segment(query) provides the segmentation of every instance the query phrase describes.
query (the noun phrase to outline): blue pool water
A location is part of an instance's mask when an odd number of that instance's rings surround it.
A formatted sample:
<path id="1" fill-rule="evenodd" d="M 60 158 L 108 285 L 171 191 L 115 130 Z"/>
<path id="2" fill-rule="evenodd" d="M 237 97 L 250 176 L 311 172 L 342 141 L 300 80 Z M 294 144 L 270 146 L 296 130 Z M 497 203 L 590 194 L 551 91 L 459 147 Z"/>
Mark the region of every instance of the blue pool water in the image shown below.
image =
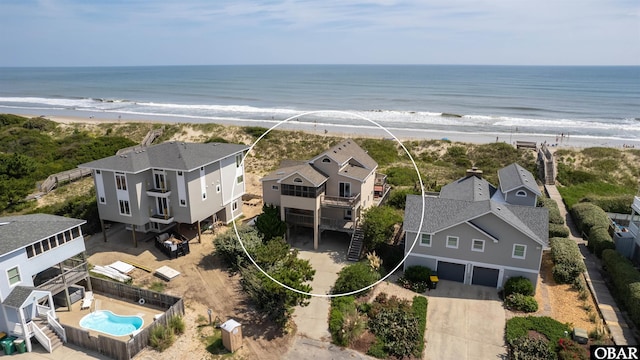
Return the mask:
<path id="1" fill-rule="evenodd" d="M 102 310 L 94 312 L 83 317 L 80 321 L 80 326 L 84 328 L 104 333 L 109 335 L 118 336 L 128 335 L 142 327 L 144 322 L 142 318 L 138 316 L 120 316 L 106 310 Z"/>

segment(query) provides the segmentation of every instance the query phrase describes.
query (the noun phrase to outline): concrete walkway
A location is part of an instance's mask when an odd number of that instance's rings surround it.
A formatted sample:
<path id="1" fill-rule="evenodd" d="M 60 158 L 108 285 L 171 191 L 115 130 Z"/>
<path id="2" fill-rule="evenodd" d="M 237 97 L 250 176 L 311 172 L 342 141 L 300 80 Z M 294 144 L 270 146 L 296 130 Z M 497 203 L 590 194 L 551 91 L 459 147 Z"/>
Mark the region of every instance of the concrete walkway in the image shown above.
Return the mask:
<path id="1" fill-rule="evenodd" d="M 576 241 L 584 258 L 584 260 L 587 270 L 585 274 L 586 281 L 595 299 L 596 303 L 615 344 L 620 345 L 638 345 L 633 332 L 629 327 L 626 321 L 608 289 L 601 275 L 600 270 L 602 266 L 600 260 L 594 254 L 590 253 L 586 246 L 586 242 L 581 236 L 571 217 L 568 213 L 565 205 L 555 185 L 545 185 L 545 191 L 551 199 L 555 200 L 558 205 L 560 212 L 571 232 L 570 238 Z"/>

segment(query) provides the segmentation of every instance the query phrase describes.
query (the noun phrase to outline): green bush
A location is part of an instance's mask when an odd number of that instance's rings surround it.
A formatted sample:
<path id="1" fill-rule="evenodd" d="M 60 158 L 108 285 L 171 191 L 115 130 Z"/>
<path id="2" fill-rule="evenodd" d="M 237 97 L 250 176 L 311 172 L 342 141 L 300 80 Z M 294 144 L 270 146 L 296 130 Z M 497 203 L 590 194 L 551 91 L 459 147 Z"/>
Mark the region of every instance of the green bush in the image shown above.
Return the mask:
<path id="1" fill-rule="evenodd" d="M 560 212 L 556 201 L 552 199 L 542 197 L 538 199 L 538 206 L 543 206 L 549 210 L 549 222 L 552 224 L 564 225 L 565 221 Z"/>
<path id="2" fill-rule="evenodd" d="M 413 167 L 403 166 L 398 167 L 391 167 L 386 170 L 387 178 L 387 182 L 392 185 L 399 186 L 415 186 L 419 180 L 416 172 Z"/>
<path id="3" fill-rule="evenodd" d="M 533 297 L 517 293 L 515 293 L 508 296 L 505 300 L 505 305 L 509 310 L 527 312 L 527 313 L 536 312 L 538 309 L 538 303 Z"/>
<path id="4" fill-rule="evenodd" d="M 549 237 L 551 238 L 556 237 L 560 237 L 565 238 L 569 237 L 570 233 L 569 229 L 564 225 L 550 223 L 549 226 Z"/>
<path id="5" fill-rule="evenodd" d="M 601 227 L 595 227 L 597 228 L 592 228 L 588 234 L 588 247 L 594 254 L 600 258 L 602 256 L 602 252 L 606 249 L 615 249 L 615 245 L 609 233 L 607 228 Z"/>
<path id="6" fill-rule="evenodd" d="M 583 203 L 575 204 L 571 209 L 571 214 L 580 232 L 587 234 L 589 234 L 592 228 L 596 228 L 601 227 L 606 229 L 609 225 L 609 219 L 606 213 L 600 208 L 593 203 Z"/>
<path id="7" fill-rule="evenodd" d="M 391 272 L 404 258 L 404 248 L 401 246 L 383 243 L 375 247 L 375 251 L 377 255 L 381 258 L 382 262 L 382 266 L 387 273 Z"/>
<path id="8" fill-rule="evenodd" d="M 504 296 L 507 297 L 512 294 L 520 294 L 530 296 L 534 296 L 534 289 L 533 285 L 529 279 L 519 276 L 521 277 L 515 277 L 509 278 L 505 284 L 504 289 Z"/>
<path id="9" fill-rule="evenodd" d="M 389 206 L 379 206 L 377 207 L 372 207 L 364 211 L 362 226 L 364 237 L 364 242 L 367 249 L 375 249 L 381 244 L 387 243 L 393 234 L 394 228 L 395 225 L 402 222 L 402 217 L 398 211 Z"/>
<path id="10" fill-rule="evenodd" d="M 551 250 L 551 254 L 555 265 L 552 270 L 554 279 L 557 283 L 564 284 L 568 284 L 573 283 L 578 276 L 586 270 L 582 256 L 578 247 L 574 240 L 556 237 L 550 239 Z"/>
<path id="11" fill-rule="evenodd" d="M 432 270 L 427 267 L 416 265 L 407 268 L 404 272 L 404 277 L 408 280 L 414 282 L 429 282 L 432 274 Z"/>
<path id="12" fill-rule="evenodd" d="M 333 343 L 340 346 L 348 346 L 354 340 L 362 334 L 366 327 L 366 321 L 361 319 L 355 303 L 355 297 L 351 296 L 346 296 L 342 297 L 332 298 L 329 322 L 329 329 L 332 336 Z"/>
<path id="13" fill-rule="evenodd" d="M 229 266 L 232 271 L 236 271 L 242 266 L 249 261 L 249 260 L 238 239 L 235 232 L 230 230 L 216 236 L 213 241 L 216 255 L 220 256 L 227 266 Z M 241 239 L 245 247 L 250 253 L 254 252 L 256 248 L 262 244 L 262 238 L 256 229 L 247 225 L 244 225 L 237 228 Z"/>
<path id="14" fill-rule="evenodd" d="M 549 340 L 547 345 L 551 353 L 555 354 L 555 348 L 559 339 L 564 337 L 565 332 L 570 332 L 571 328 L 566 324 L 561 323 L 549 317 L 543 316 L 527 316 L 525 317 L 514 317 L 506 321 L 505 338 L 512 351 L 513 349 L 512 344 L 517 343 L 516 339 L 528 338 L 528 333 L 532 330 L 541 333 Z M 553 359 L 556 357 L 534 357 L 533 359 Z M 524 357 L 522 359 L 532 359 Z"/>
<path id="15" fill-rule="evenodd" d="M 185 329 L 185 323 L 181 315 L 177 315 L 170 318 L 169 319 L 168 324 L 169 328 L 177 335 L 180 335 L 184 333 Z"/>
<path id="16" fill-rule="evenodd" d="M 623 197 L 625 194 L 633 196 L 635 194 L 634 187 L 622 184 L 615 184 L 602 181 L 594 181 L 566 187 L 558 187 L 558 190 L 568 208 L 571 208 L 577 204 L 588 199 L 596 199 L 599 197 L 616 199 L 614 198 Z M 613 209 L 618 200 L 611 200 L 611 204 L 607 204 L 608 201 L 602 200 L 603 205 L 612 207 Z M 632 202 L 629 202 L 625 205 L 628 207 Z M 630 211 L 621 211 L 624 213 L 628 213 Z"/>
<path id="17" fill-rule="evenodd" d="M 406 196 L 410 194 L 420 194 L 412 188 L 408 188 L 400 189 L 393 188 L 390 193 L 387 202 L 387 204 L 395 209 L 404 210 L 406 203 Z"/>
<path id="18" fill-rule="evenodd" d="M 377 162 L 379 166 L 384 166 L 396 162 L 400 160 L 398 145 L 395 140 L 364 139 L 358 141 L 359 145 Z M 400 153 L 404 154 L 403 149 Z"/>
<path id="19" fill-rule="evenodd" d="M 525 336 L 509 341 L 510 359 L 517 360 L 532 360 L 555 359 L 555 353 L 549 345 L 547 340 L 538 338 L 533 339 L 526 336 Z"/>
<path id="20" fill-rule="evenodd" d="M 377 297 L 370 312 L 369 328 L 374 335 L 382 340 L 385 345 L 385 350 L 391 355 L 401 358 L 408 356 L 415 355 L 418 348 L 418 341 L 420 340 L 419 321 L 408 304 L 407 300 L 399 300 L 394 296 L 388 300 L 385 295 Z M 377 305 L 377 303 L 381 301 L 385 303 Z"/>
<path id="21" fill-rule="evenodd" d="M 360 290 L 374 283 L 380 279 L 380 274 L 376 271 L 366 262 L 357 262 L 359 263 L 352 264 L 345 267 L 339 272 L 338 277 L 334 285 L 332 292 L 335 294 L 342 294 Z M 356 297 L 360 297 L 367 294 L 371 289 L 366 289 L 355 294 Z"/>
<path id="22" fill-rule="evenodd" d="M 384 359 L 388 358 L 389 354 L 386 351 L 384 342 L 379 338 L 376 338 L 376 340 L 367 351 L 367 355 L 369 355 L 380 359 Z"/>
<path id="23" fill-rule="evenodd" d="M 252 137 L 257 139 L 258 138 L 264 133 L 268 131 L 269 129 L 263 127 L 253 126 L 247 126 L 242 128 L 244 132 L 248 135 L 252 136 Z M 263 139 L 267 139 L 268 138 L 270 133 L 263 137 Z"/>
<path id="24" fill-rule="evenodd" d="M 594 195 L 590 194 L 579 200 L 582 202 L 588 202 L 592 203 L 601 208 L 606 212 L 619 213 L 623 213 L 627 214 L 631 212 L 631 205 L 634 199 L 634 194 L 605 195 Z"/>
<path id="25" fill-rule="evenodd" d="M 418 328 L 419 334 L 418 341 L 418 345 L 414 354 L 416 357 L 420 357 L 424 349 L 424 335 L 426 330 L 427 316 L 427 311 L 428 301 L 426 297 L 418 296 L 413 297 L 412 309 L 414 314 L 418 320 Z"/>
<path id="26" fill-rule="evenodd" d="M 605 249 L 602 254 L 603 265 L 610 277 L 613 285 L 613 293 L 616 298 L 626 309 L 631 319 L 636 326 L 640 326 L 640 272 L 634 268 L 633 264 L 622 255 L 614 250 Z"/>

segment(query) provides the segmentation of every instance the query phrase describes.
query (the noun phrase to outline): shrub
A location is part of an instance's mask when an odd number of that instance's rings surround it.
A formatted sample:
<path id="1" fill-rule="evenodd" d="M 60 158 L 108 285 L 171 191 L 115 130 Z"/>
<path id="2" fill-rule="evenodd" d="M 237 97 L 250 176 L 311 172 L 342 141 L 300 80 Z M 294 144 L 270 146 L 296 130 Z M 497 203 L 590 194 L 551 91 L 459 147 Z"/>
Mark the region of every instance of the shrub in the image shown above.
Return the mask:
<path id="1" fill-rule="evenodd" d="M 524 336 L 519 338 L 509 341 L 509 345 L 511 356 L 510 358 L 516 360 L 530 360 L 551 359 L 555 359 L 555 354 L 548 344 L 547 340 L 538 338 L 534 339 Z"/>
<path id="2" fill-rule="evenodd" d="M 525 317 L 514 317 L 506 321 L 505 339 L 510 343 L 514 340 L 528 335 L 528 331 L 533 330 L 546 336 L 552 346 L 555 347 L 559 339 L 563 337 L 565 332 L 570 332 L 571 330 L 568 325 L 561 323 L 554 319 L 544 316 L 540 317 L 536 316 L 527 316 Z"/>
<path id="3" fill-rule="evenodd" d="M 588 246 L 589 250 L 593 252 L 597 256 L 601 259 L 602 253 L 605 249 L 615 249 L 615 245 L 611 237 L 608 232 L 608 229 L 603 227 L 596 227 L 591 229 L 591 230 L 588 234 Z"/>
<path id="4" fill-rule="evenodd" d="M 555 281 L 562 284 L 568 284 L 574 282 L 577 277 L 583 272 L 585 271 L 585 266 L 579 249 L 575 241 L 565 238 L 556 238 L 558 237 L 550 239 L 551 253 L 555 265 L 553 268 L 553 276 Z"/>
<path id="5" fill-rule="evenodd" d="M 329 330 L 332 336 L 333 343 L 340 346 L 346 346 L 345 339 L 341 335 L 342 326 L 344 321 L 344 317 L 342 312 L 338 309 L 332 308 L 330 312 L 329 321 Z"/>
<path id="6" fill-rule="evenodd" d="M 388 273 L 392 271 L 404 258 L 404 248 L 401 246 L 394 245 L 383 243 L 375 247 L 376 254 L 378 254 L 382 261 L 382 266 L 384 270 Z"/>
<path id="7" fill-rule="evenodd" d="M 418 320 L 418 328 L 419 334 L 418 341 L 418 345 L 414 354 L 417 357 L 421 357 L 424 347 L 424 334 L 426 330 L 427 316 L 427 310 L 428 302 L 427 298 L 420 296 L 416 296 L 413 298 L 412 309 L 414 314 Z"/>
<path id="8" fill-rule="evenodd" d="M 404 277 L 408 280 L 414 282 L 428 282 L 432 274 L 432 270 L 427 267 L 416 265 L 407 268 L 404 272 Z"/>
<path id="9" fill-rule="evenodd" d="M 391 355 L 401 358 L 414 354 L 416 351 L 420 334 L 418 327 L 419 322 L 417 318 L 408 307 L 405 300 L 405 305 L 398 307 L 382 307 L 369 321 L 369 327 L 372 332 L 384 342 L 386 351 Z"/>
<path id="10" fill-rule="evenodd" d="M 589 360 L 589 354 L 585 348 L 573 341 L 565 338 L 558 339 L 558 360 Z"/>
<path id="11" fill-rule="evenodd" d="M 630 207 L 633 202 L 634 196 L 633 194 L 621 194 L 619 195 L 587 195 L 579 201 L 584 202 L 588 202 L 592 203 L 601 208 L 606 212 L 621 213 L 631 213 L 631 207 Z"/>
<path id="12" fill-rule="evenodd" d="M 589 234 L 592 228 L 596 228 L 601 227 L 606 229 L 609 225 L 609 219 L 606 213 L 600 208 L 594 204 L 585 202 L 574 205 L 571 209 L 571 214 L 578 228 L 582 233 Z"/>
<path id="13" fill-rule="evenodd" d="M 242 128 L 244 132 L 248 135 L 252 136 L 252 137 L 257 139 L 258 138 L 264 133 L 268 131 L 269 129 L 263 127 L 253 126 L 247 126 Z M 268 138 L 270 133 L 263 137 L 263 139 L 267 139 Z"/>
<path id="14" fill-rule="evenodd" d="M 569 237 L 570 233 L 569 229 L 564 225 L 550 223 L 549 226 L 549 238 L 558 237 L 566 238 Z"/>
<path id="15" fill-rule="evenodd" d="M 392 185 L 399 186 L 414 186 L 419 181 L 418 176 L 414 168 L 406 166 L 399 167 L 391 167 L 386 170 L 387 178 L 388 183 Z"/>
<path id="16" fill-rule="evenodd" d="M 215 254 L 221 257 L 224 262 L 229 266 L 232 271 L 236 271 L 244 264 L 249 261 L 247 256 L 240 243 L 238 240 L 235 232 L 230 230 L 215 237 L 214 242 Z M 247 225 L 244 225 L 237 228 L 240 236 L 246 249 L 251 253 L 259 246 L 262 244 L 262 238 L 256 229 Z"/>
<path id="17" fill-rule="evenodd" d="M 374 283 L 380 279 L 380 274 L 371 268 L 367 262 L 359 262 L 345 267 L 339 272 L 339 274 L 332 291 L 335 294 L 339 294 L 348 293 L 362 289 Z M 358 292 L 355 296 L 358 297 L 365 295 L 370 289 Z"/>
<path id="18" fill-rule="evenodd" d="M 517 293 L 515 293 L 508 296 L 505 300 L 505 306 L 510 310 L 528 312 L 526 313 L 536 312 L 538 309 L 538 303 L 533 297 Z"/>
<path id="19" fill-rule="evenodd" d="M 390 206 L 397 209 L 404 210 L 406 203 L 406 195 L 413 194 L 417 195 L 419 194 L 415 189 L 411 188 L 397 189 L 395 188 L 391 190 L 387 203 Z"/>
<path id="20" fill-rule="evenodd" d="M 367 355 L 382 359 L 386 359 L 389 355 L 386 351 L 384 342 L 379 338 L 376 338 L 376 339 L 375 343 L 371 345 L 371 346 L 367 352 Z"/>
<path id="21" fill-rule="evenodd" d="M 173 332 L 172 328 L 162 325 L 158 325 L 152 329 L 150 334 L 149 341 L 150 345 L 156 350 L 161 352 L 167 349 L 173 344 L 175 340 L 175 336 Z"/>
<path id="22" fill-rule="evenodd" d="M 364 211 L 362 227 L 364 235 L 364 243 L 368 249 L 375 249 L 380 244 L 386 243 L 393 234 L 395 224 L 402 222 L 402 217 L 397 210 L 387 206 L 381 206 L 377 207 L 372 207 Z"/>
<path id="23" fill-rule="evenodd" d="M 626 309 L 630 317 L 636 326 L 640 326 L 640 272 L 634 268 L 633 264 L 622 255 L 614 250 L 608 249 L 603 251 L 602 256 L 604 266 L 610 276 L 613 286 L 613 294 L 617 299 Z"/>
<path id="24" fill-rule="evenodd" d="M 172 317 L 171 317 L 168 322 L 169 327 L 176 335 L 180 335 L 184 333 L 185 329 L 185 323 L 181 315 L 177 315 Z"/>
<path id="25" fill-rule="evenodd" d="M 347 346 L 354 340 L 362 334 L 366 327 L 366 321 L 362 319 L 356 308 L 355 301 L 355 297 L 351 296 L 345 296 L 332 299 L 329 323 L 329 328 L 334 344 L 341 346 Z"/>
<path id="26" fill-rule="evenodd" d="M 538 198 L 538 205 L 547 208 L 549 211 L 549 223 L 554 224 L 563 225 L 565 222 L 559 210 L 557 202 L 555 200 L 548 198 Z"/>
<path id="27" fill-rule="evenodd" d="M 505 298 L 514 293 L 530 296 L 534 295 L 534 289 L 533 285 L 530 280 L 524 277 L 512 277 L 514 278 L 509 278 L 505 284 L 504 288 Z"/>

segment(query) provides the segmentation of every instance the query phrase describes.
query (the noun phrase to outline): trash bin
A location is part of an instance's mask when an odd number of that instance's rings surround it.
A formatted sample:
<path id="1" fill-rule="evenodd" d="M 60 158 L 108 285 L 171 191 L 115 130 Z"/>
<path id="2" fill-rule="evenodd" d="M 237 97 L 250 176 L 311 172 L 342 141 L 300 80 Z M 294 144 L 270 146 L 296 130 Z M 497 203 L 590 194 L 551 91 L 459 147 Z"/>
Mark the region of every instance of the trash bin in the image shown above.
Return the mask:
<path id="1" fill-rule="evenodd" d="M 430 289 L 436 289 L 439 281 L 438 277 L 434 275 L 433 275 L 431 276 L 430 277 Z"/>
<path id="2" fill-rule="evenodd" d="M 15 349 L 15 347 L 13 341 L 17 339 L 16 338 L 11 336 L 0 340 L 0 347 L 1 345 L 6 355 L 10 355 L 14 353 Z"/>
<path id="3" fill-rule="evenodd" d="M 17 352 L 20 353 L 25 353 L 26 351 L 26 345 L 24 340 L 22 339 L 17 339 L 13 341 L 13 345 L 14 345 Z"/>

